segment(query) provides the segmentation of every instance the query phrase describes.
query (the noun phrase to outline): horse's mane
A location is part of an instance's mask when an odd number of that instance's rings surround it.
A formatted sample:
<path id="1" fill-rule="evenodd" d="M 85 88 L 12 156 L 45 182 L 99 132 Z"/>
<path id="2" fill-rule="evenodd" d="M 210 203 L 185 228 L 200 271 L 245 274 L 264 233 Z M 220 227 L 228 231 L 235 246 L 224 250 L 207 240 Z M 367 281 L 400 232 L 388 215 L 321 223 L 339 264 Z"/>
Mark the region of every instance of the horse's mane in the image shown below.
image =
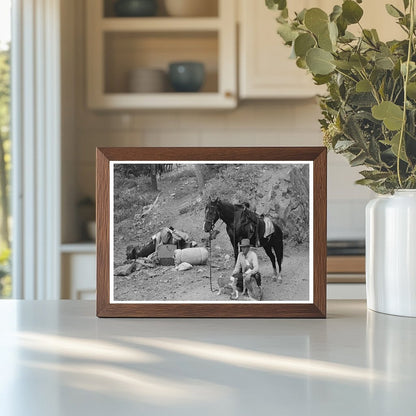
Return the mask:
<path id="1" fill-rule="evenodd" d="M 236 207 L 240 209 L 248 209 L 247 206 L 242 203 L 236 203 L 234 204 L 230 202 L 225 200 L 219 199 L 218 202 L 219 203 L 223 205 L 232 206 Z"/>
<path id="2" fill-rule="evenodd" d="M 260 216 L 255 212 L 247 207 L 247 204 L 241 203 L 239 203 L 233 204 L 227 201 L 221 200 L 217 201 L 224 205 L 233 206 L 235 210 L 235 208 L 236 208 L 241 211 L 245 211 L 252 220 L 254 219 L 252 218 L 260 219 Z"/>
<path id="3" fill-rule="evenodd" d="M 235 208 L 236 207 L 241 209 L 245 209 L 243 208 L 247 209 L 247 207 L 243 204 L 233 204 Z"/>

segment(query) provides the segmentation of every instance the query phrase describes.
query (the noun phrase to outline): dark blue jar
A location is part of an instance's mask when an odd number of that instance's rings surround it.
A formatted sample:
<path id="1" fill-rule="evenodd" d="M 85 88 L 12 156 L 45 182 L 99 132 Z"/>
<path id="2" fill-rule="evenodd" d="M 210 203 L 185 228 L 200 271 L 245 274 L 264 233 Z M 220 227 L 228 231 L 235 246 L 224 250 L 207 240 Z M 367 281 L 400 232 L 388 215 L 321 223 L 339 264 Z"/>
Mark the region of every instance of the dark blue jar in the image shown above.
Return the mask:
<path id="1" fill-rule="evenodd" d="M 157 0 L 119 0 L 115 3 L 114 8 L 116 16 L 123 17 L 146 17 L 155 16 L 157 12 Z"/>
<path id="2" fill-rule="evenodd" d="M 196 92 L 200 90 L 204 82 L 205 78 L 205 69 L 204 64 L 199 62 L 184 61 L 182 62 L 174 62 L 169 65 L 169 79 L 174 90 L 178 92 Z"/>

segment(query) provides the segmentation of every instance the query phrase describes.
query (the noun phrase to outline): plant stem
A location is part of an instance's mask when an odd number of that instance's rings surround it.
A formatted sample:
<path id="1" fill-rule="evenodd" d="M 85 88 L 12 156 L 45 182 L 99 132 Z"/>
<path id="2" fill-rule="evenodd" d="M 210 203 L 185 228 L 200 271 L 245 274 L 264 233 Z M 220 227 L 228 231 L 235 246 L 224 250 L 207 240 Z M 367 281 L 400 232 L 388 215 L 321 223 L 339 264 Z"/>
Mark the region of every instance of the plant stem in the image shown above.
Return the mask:
<path id="1" fill-rule="evenodd" d="M 337 68 L 335 68 L 335 71 L 339 73 L 347 78 L 348 78 L 354 82 L 355 83 L 359 82 L 358 81 L 349 75 L 343 72 Z"/>
<path id="2" fill-rule="evenodd" d="M 403 111 L 402 124 L 400 132 L 400 136 L 398 149 L 397 160 L 397 170 L 398 180 L 400 188 L 404 188 L 403 187 L 400 170 L 400 160 L 401 152 L 403 144 L 406 125 L 407 96 L 407 87 L 409 76 L 409 72 L 410 64 L 412 53 L 413 46 L 414 28 L 414 0 L 410 0 L 409 4 L 410 8 L 410 27 L 409 34 L 408 51 L 406 63 L 406 70 L 404 78 L 404 94 Z"/>
<path id="3" fill-rule="evenodd" d="M 362 71 L 360 71 L 360 75 L 361 75 L 363 79 L 367 80 L 370 85 L 372 94 L 378 104 L 380 104 L 380 99 L 378 95 L 377 91 L 374 85 L 369 78 L 366 73 L 364 68 L 362 66 Z"/>
<path id="4" fill-rule="evenodd" d="M 393 101 L 394 97 L 394 92 L 396 87 L 397 81 L 395 78 L 393 85 L 391 94 L 389 98 L 389 100 L 395 102 Z"/>

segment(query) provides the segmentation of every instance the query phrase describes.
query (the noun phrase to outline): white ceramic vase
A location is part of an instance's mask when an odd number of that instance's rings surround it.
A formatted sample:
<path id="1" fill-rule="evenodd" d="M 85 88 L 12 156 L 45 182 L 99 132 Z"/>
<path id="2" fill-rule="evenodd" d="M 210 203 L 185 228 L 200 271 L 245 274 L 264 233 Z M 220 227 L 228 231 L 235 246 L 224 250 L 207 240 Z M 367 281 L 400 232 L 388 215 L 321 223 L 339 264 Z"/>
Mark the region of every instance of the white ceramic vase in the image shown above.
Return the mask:
<path id="1" fill-rule="evenodd" d="M 367 305 L 369 309 L 379 312 L 396 315 L 416 317 L 416 190 L 398 190 L 391 196 L 380 196 L 367 204 L 366 211 L 366 275 Z"/>

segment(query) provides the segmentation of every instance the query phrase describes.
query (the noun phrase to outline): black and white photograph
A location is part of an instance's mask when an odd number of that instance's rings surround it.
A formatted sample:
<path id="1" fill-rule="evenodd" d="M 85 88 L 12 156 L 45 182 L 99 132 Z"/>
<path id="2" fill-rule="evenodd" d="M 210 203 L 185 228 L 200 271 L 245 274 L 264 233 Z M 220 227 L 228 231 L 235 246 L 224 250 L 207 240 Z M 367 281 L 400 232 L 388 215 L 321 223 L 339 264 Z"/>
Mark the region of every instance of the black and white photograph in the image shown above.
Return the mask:
<path id="1" fill-rule="evenodd" d="M 112 303 L 137 302 L 250 302 L 311 303 L 313 294 L 311 228 L 311 174 L 312 166 L 310 162 L 196 163 L 184 162 L 154 163 L 113 161 L 110 166 L 110 231 L 110 252 L 112 256 L 110 272 L 110 298 Z"/>

